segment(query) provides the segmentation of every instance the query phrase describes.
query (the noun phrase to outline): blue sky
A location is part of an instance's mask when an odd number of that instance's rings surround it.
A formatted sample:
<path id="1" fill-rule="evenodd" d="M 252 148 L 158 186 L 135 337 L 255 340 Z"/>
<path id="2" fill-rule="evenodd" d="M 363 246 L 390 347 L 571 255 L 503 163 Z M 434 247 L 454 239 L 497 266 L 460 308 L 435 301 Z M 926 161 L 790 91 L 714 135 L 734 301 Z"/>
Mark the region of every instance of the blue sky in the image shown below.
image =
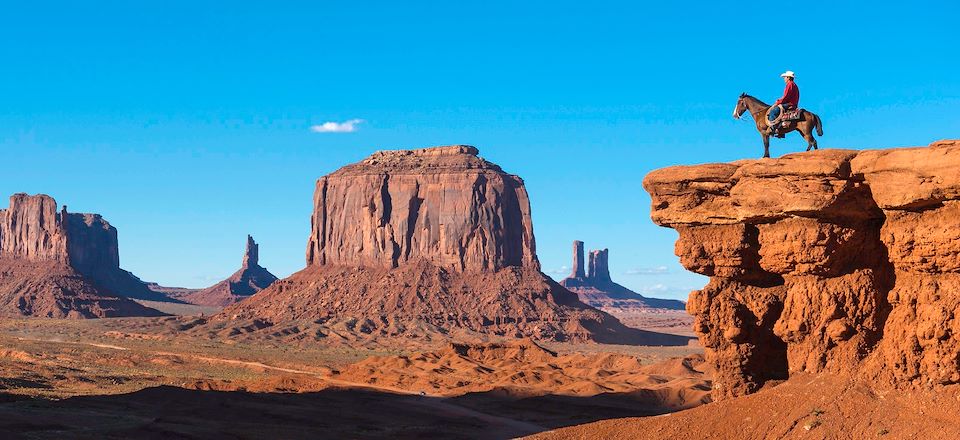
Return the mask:
<path id="1" fill-rule="evenodd" d="M 652 225 L 641 179 L 652 169 L 670 165 L 732 160 L 761 155 L 760 139 L 749 123 L 730 118 L 738 93 L 745 91 L 772 102 L 783 89 L 778 74 L 787 69 L 797 71 L 802 105 L 822 115 L 825 133 L 819 145 L 830 148 L 873 148 L 925 144 L 938 139 L 960 136 L 960 92 L 956 2 L 871 2 L 868 7 L 846 2 L 475 2 L 272 2 L 110 2 L 4 2 L 0 22 L 0 193 L 49 193 L 75 212 L 99 212 L 119 229 L 122 266 L 147 280 L 192 287 L 210 285 L 238 268 L 247 232 L 261 243 L 261 263 L 282 277 L 302 268 L 315 179 L 376 150 L 462 143 L 478 146 L 483 156 L 525 179 L 532 201 L 539 256 L 546 272 L 562 279 L 573 239 L 584 240 L 588 248 L 609 247 L 613 278 L 643 293 L 681 299 L 704 280 L 681 269 L 673 252 L 675 232 Z M 362 119 L 352 133 L 317 133 L 311 125 Z M 803 140 L 795 135 L 772 145 L 774 155 L 803 149 Z"/>

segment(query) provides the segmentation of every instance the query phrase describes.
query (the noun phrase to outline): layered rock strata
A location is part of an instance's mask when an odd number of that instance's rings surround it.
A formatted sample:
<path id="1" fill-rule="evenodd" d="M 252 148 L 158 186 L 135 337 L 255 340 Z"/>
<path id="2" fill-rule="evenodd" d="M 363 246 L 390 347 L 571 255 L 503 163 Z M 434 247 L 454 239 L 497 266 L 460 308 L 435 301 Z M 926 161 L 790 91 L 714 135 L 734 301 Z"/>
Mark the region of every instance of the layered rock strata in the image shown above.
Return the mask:
<path id="1" fill-rule="evenodd" d="M 0 314 L 58 317 L 96 317 L 140 315 L 149 316 L 160 314 L 131 301 L 126 297 L 154 295 L 136 277 L 120 268 L 116 229 L 97 214 L 68 213 L 65 205 L 59 212 L 54 198 L 44 195 L 14 194 L 10 199 L 9 207 L 0 211 Z"/>
<path id="2" fill-rule="evenodd" d="M 421 332 L 423 326 L 441 333 L 464 331 L 507 336 L 532 336 L 540 339 L 573 340 L 647 340 L 663 343 L 686 343 L 672 338 L 658 339 L 623 326 L 614 318 L 582 303 L 572 294 L 541 273 L 536 253 L 528 196 L 522 180 L 479 157 L 477 148 L 460 145 L 425 149 L 378 152 L 357 163 L 342 168 L 317 180 L 311 229 L 306 256 L 307 268 L 242 302 L 225 309 L 218 320 L 258 320 L 254 328 L 285 321 L 341 322 L 352 331 L 393 335 Z"/>
<path id="3" fill-rule="evenodd" d="M 737 396 L 755 391 L 769 380 L 785 378 L 796 371 L 862 375 L 895 386 L 925 386 L 960 383 L 960 240 L 960 141 L 941 141 L 928 147 L 862 151 L 827 150 L 787 155 L 780 159 L 746 160 L 732 163 L 672 167 L 654 171 L 645 178 L 644 187 L 652 196 L 652 218 L 656 223 L 679 231 L 676 252 L 686 269 L 711 277 L 707 286 L 691 295 L 686 309 L 696 317 L 694 326 L 716 371 L 715 397 Z"/>
<path id="4" fill-rule="evenodd" d="M 259 265 L 259 245 L 248 235 L 241 268 L 229 277 L 208 288 L 197 291 L 192 291 L 185 295 L 176 297 L 190 303 L 208 306 L 226 306 L 247 298 L 268 287 L 278 279 L 265 268 Z"/>
<path id="5" fill-rule="evenodd" d="M 354 265 L 393 268 L 412 260 L 421 259 L 438 266 L 458 271 L 493 271 L 512 266 L 538 268 L 527 193 L 520 178 L 503 172 L 499 167 L 479 157 L 477 148 L 460 145 L 416 150 L 381 151 L 356 164 L 348 165 L 317 181 L 314 199 L 315 210 L 312 219 L 312 232 L 308 242 L 307 265 Z"/>

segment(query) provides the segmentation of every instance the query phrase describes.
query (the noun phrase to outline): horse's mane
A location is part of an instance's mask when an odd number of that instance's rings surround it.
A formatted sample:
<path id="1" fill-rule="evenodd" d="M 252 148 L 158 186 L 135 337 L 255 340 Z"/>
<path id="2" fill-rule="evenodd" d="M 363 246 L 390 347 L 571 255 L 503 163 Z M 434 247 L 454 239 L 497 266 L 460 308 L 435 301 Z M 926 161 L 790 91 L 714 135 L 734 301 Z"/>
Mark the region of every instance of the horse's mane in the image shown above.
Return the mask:
<path id="1" fill-rule="evenodd" d="M 769 107 L 769 105 L 755 97 L 752 96 L 745 93 L 744 92 L 741 96 L 742 98 L 749 99 L 763 106 Z"/>

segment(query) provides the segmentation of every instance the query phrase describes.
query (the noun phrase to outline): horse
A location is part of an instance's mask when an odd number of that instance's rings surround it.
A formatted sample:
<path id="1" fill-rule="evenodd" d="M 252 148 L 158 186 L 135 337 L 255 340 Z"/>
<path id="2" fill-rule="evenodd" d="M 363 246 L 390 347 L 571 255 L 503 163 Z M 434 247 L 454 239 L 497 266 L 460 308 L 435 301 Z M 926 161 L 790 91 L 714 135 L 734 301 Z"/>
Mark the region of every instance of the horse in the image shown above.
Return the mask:
<path id="1" fill-rule="evenodd" d="M 771 106 L 743 92 L 738 100 L 733 113 L 734 119 L 739 119 L 745 111 L 749 111 L 756 123 L 756 128 L 762 137 L 764 146 L 764 158 L 770 158 L 769 148 L 770 126 L 766 115 Z M 823 136 L 821 119 L 814 113 L 804 110 L 801 113 L 801 119 L 796 121 L 783 121 L 780 126 L 780 132 L 785 134 L 794 131 L 799 131 L 804 138 L 808 142 L 807 151 L 819 149 L 813 134 L 815 128 L 818 136 Z"/>

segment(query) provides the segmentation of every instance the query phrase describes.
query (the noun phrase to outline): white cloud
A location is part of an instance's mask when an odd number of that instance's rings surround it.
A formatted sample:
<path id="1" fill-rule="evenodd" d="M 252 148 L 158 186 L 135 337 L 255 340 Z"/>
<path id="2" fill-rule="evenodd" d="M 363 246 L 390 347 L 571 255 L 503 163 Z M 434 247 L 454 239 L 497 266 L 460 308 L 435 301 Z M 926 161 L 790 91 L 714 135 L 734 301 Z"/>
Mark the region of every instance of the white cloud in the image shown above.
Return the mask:
<path id="1" fill-rule="evenodd" d="M 665 266 L 659 266 L 655 267 L 644 267 L 627 270 L 624 274 L 627 275 L 656 275 L 665 274 L 669 273 L 669 269 Z"/>
<path id="2" fill-rule="evenodd" d="M 545 270 L 544 273 L 552 275 L 564 275 L 564 276 L 569 274 L 571 270 L 569 267 L 565 266 L 561 266 L 560 268 L 554 269 Z"/>
<path id="3" fill-rule="evenodd" d="M 342 122 L 337 122 L 329 121 L 322 124 L 310 126 L 310 130 L 317 133 L 348 133 L 357 131 L 359 124 L 365 122 L 363 119 L 352 119 Z"/>
<path id="4" fill-rule="evenodd" d="M 652 285 L 643 286 L 639 289 L 641 293 L 662 293 L 667 292 L 673 290 L 677 290 L 660 283 Z"/>

